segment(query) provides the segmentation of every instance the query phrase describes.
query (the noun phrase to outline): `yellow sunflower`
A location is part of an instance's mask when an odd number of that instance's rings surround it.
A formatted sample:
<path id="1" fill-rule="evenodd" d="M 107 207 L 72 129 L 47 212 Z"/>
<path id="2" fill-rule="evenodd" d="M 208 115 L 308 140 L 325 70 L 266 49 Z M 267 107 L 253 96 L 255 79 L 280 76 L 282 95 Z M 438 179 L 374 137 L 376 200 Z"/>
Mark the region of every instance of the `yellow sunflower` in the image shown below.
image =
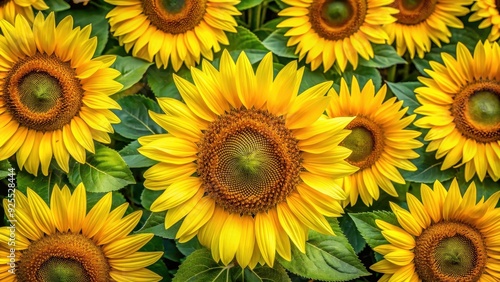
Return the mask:
<path id="1" fill-rule="evenodd" d="M 56 26 L 53 12 L 45 19 L 42 13 L 38 13 L 32 28 L 24 17 L 17 16 L 14 26 L 6 21 L 0 21 L 0 27 L 3 33 L 0 37 L 0 133 L 0 161 L 16 154 L 18 166 L 37 176 L 39 165 L 46 176 L 53 155 L 62 170 L 69 172 L 68 163 L 70 155 L 78 162 L 85 163 L 86 150 L 94 153 L 94 140 L 105 143 L 111 142 L 108 133 L 113 132 L 111 124 L 121 121 L 108 109 L 120 109 L 119 105 L 109 97 L 122 88 L 121 84 L 113 80 L 120 75 L 119 71 L 109 68 L 115 60 L 115 56 L 102 56 L 92 59 L 97 43 L 97 37 L 90 38 L 91 26 L 73 28 L 73 20 L 71 16 L 66 17 Z"/>
<path id="2" fill-rule="evenodd" d="M 183 63 L 188 67 L 198 64 L 201 56 L 210 60 L 214 59 L 212 54 L 221 50 L 220 44 L 229 44 L 225 31 L 236 32 L 237 23 L 233 16 L 241 14 L 235 6 L 241 0 L 190 0 L 174 1 L 152 0 L 105 0 L 116 7 L 107 14 L 111 28 L 111 32 L 118 38 L 120 45 L 123 45 L 128 53 L 132 48 L 132 55 L 156 63 L 157 67 L 167 67 L 170 59 L 175 71 L 179 70 Z"/>
<path id="3" fill-rule="evenodd" d="M 392 6 L 399 10 L 399 13 L 395 15 L 398 21 L 384 26 L 389 36 L 389 45 L 396 41 L 396 47 L 397 53 L 401 56 L 408 51 L 412 60 L 416 53 L 421 59 L 426 52 L 430 52 L 432 41 L 441 48 L 441 42 L 448 43 L 451 36 L 451 32 L 448 28 L 463 28 L 463 22 L 457 17 L 466 15 L 469 11 L 466 6 L 471 4 L 473 0 L 395 0 Z"/>
<path id="4" fill-rule="evenodd" d="M 6 20 L 14 25 L 16 15 L 23 15 L 31 24 L 34 20 L 34 15 L 33 8 L 40 10 L 45 10 L 49 8 L 46 3 L 42 0 L 4 0 L 0 5 L 0 20 Z"/>
<path id="5" fill-rule="evenodd" d="M 491 30 L 487 40 L 493 41 L 497 41 L 500 36 L 500 15 L 499 11 L 500 5 L 500 1 L 496 0 L 474 0 L 474 4 L 471 9 L 473 13 L 469 19 L 470 22 L 474 22 L 482 20 L 479 26 L 480 30 L 491 26 Z"/>
<path id="6" fill-rule="evenodd" d="M 257 263 L 273 265 L 276 252 L 287 261 L 291 258 L 290 240 L 304 253 L 309 228 L 325 234 L 334 234 L 324 216 L 337 217 L 343 212 L 340 201 L 346 198 L 338 180 L 358 170 L 344 160 L 352 151 L 338 145 L 350 132 L 344 128 L 353 118 L 348 117 L 328 119 L 322 115 L 331 98 L 324 96 L 333 82 L 325 82 L 310 88 L 297 96 L 304 69 L 297 70 L 297 61 L 289 63 L 273 78 L 273 62 L 271 52 L 260 62 L 255 73 L 245 53 L 241 53 L 236 64 L 225 50 L 221 58 L 219 71 L 206 61 L 200 70 L 192 67 L 193 83 L 174 75 L 174 81 L 186 104 L 171 98 L 160 98 L 159 103 L 166 115 L 150 112 L 151 118 L 170 133 L 139 138 L 141 144 L 140 153 L 159 162 L 145 172 L 145 187 L 152 190 L 165 190 L 151 205 L 152 212 L 166 211 L 165 228 L 169 227 L 184 218 L 176 237 L 183 243 L 197 235 L 201 244 L 211 249 L 214 259 L 228 265 L 235 257 L 240 266 L 254 268 Z"/>
<path id="7" fill-rule="evenodd" d="M 123 217 L 129 203 L 123 204 L 110 212 L 113 197 L 110 192 L 100 199 L 87 214 L 86 207 L 86 195 L 84 186 L 80 183 L 72 194 L 66 185 L 61 190 L 57 185 L 53 188 L 49 207 L 38 194 L 28 188 L 27 196 L 17 191 L 13 202 L 9 203 L 5 198 L 3 204 L 11 226 L 0 227 L 0 280 L 5 282 L 18 281 L 130 281 L 145 282 L 160 281 L 161 277 L 147 268 L 160 258 L 164 252 L 143 252 L 137 251 L 153 238 L 153 234 L 141 234 L 127 235 L 135 228 L 141 217 L 142 211 L 136 211 Z M 8 209 L 14 205 L 14 209 Z"/>
<path id="8" fill-rule="evenodd" d="M 372 265 L 371 269 L 384 274 L 379 281 L 440 281 L 444 282 L 467 281 L 492 282 L 497 281 L 500 276 L 500 259 L 498 255 L 500 248 L 498 237 L 500 233 L 500 208 L 495 208 L 500 196 L 500 192 L 495 193 L 487 200 L 482 199 L 476 203 L 476 187 L 473 182 L 462 197 L 458 183 L 454 178 L 448 192 L 439 181 L 435 181 L 432 189 L 423 183 L 421 188 L 422 202 L 408 192 L 407 197 L 409 211 L 391 203 L 391 207 L 401 227 L 393 225 L 381 220 L 376 220 L 377 226 L 382 230 L 382 234 L 389 243 L 375 247 L 375 251 L 383 255 L 384 259 Z"/>
<path id="9" fill-rule="evenodd" d="M 408 108 L 401 109 L 403 103 L 394 97 L 385 101 L 387 88 L 385 84 L 376 94 L 373 82 L 370 80 L 361 91 L 357 79 L 353 78 L 350 92 L 344 79 L 341 80 L 340 95 L 333 88 L 329 94 L 333 98 L 326 110 L 329 117 L 356 117 L 346 128 L 353 131 L 341 144 L 354 152 L 346 160 L 351 164 L 361 169 L 357 172 L 344 178 L 343 187 L 349 197 L 345 203 L 356 204 L 359 195 L 366 206 L 370 205 L 379 198 L 379 187 L 392 196 L 398 196 L 392 182 L 404 184 L 404 180 L 397 168 L 413 171 L 417 170 L 416 166 L 408 160 L 420 157 L 412 150 L 423 145 L 414 139 L 422 133 L 412 130 L 404 129 L 414 121 L 416 115 L 404 116 Z"/>
<path id="10" fill-rule="evenodd" d="M 461 42 L 457 46 L 457 59 L 453 58 L 450 54 L 442 53 L 443 64 L 431 61 L 430 65 L 432 69 L 426 71 L 430 78 L 418 77 L 425 86 L 415 90 L 417 100 L 423 105 L 414 112 L 425 116 L 415 122 L 416 126 L 430 129 L 424 140 L 429 141 L 426 151 L 436 151 L 436 159 L 445 157 L 441 167 L 442 171 L 453 166 L 465 165 L 465 180 L 470 180 L 476 173 L 481 181 L 488 175 L 496 182 L 500 177 L 500 72 L 498 67 L 500 60 L 500 49 L 497 43 L 484 43 L 479 42 L 476 46 L 473 56 Z"/>
<path id="11" fill-rule="evenodd" d="M 367 60 L 374 57 L 374 51 L 370 43 L 385 44 L 388 39 L 387 33 L 383 30 L 382 25 L 393 23 L 395 19 L 392 15 L 398 11 L 387 6 L 395 0 L 283 0 L 289 7 L 279 12 L 279 16 L 290 17 L 279 24 L 277 27 L 290 28 L 285 34 L 288 38 L 287 46 L 297 45 L 295 53 L 299 55 L 299 61 L 306 57 L 306 63 L 311 64 L 311 69 L 315 71 L 322 63 L 325 72 L 331 68 L 336 61 L 342 71 L 344 71 L 348 61 L 356 70 L 359 56 Z"/>

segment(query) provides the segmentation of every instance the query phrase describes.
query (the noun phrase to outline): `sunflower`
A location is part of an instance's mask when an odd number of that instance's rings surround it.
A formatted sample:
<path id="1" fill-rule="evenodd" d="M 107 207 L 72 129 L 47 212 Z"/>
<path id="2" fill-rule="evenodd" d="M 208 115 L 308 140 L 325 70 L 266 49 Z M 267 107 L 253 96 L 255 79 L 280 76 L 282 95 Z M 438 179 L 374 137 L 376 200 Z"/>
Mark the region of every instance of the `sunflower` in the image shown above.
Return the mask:
<path id="1" fill-rule="evenodd" d="M 6 20 L 12 24 L 15 22 L 15 18 L 17 14 L 24 16 L 31 24 L 34 20 L 34 15 L 33 8 L 40 10 L 45 10 L 49 8 L 46 3 L 42 0 L 4 0 L 0 5 L 0 20 Z"/>
<path id="2" fill-rule="evenodd" d="M 500 16 L 499 11 L 500 5 L 500 1 L 496 0 L 475 0 L 471 10 L 473 13 L 469 19 L 470 22 L 474 22 L 482 20 L 479 26 L 480 29 L 487 28 L 491 26 L 491 30 L 487 40 L 493 41 L 497 41 L 500 36 Z"/>
<path id="3" fill-rule="evenodd" d="M 414 123 L 417 127 L 430 128 L 424 140 L 429 142 L 426 151 L 436 151 L 436 159 L 445 157 L 441 167 L 442 171 L 453 166 L 465 165 L 465 178 L 468 182 L 476 173 L 482 182 L 487 174 L 496 181 L 500 178 L 500 74 L 498 67 L 500 60 L 500 49 L 497 43 L 484 43 L 479 42 L 476 46 L 473 56 L 461 42 L 457 46 L 457 59 L 446 53 L 441 53 L 445 65 L 435 62 L 430 62 L 431 70 L 426 70 L 429 78 L 419 76 L 419 80 L 426 86 L 415 89 L 417 99 L 422 106 L 418 107 L 414 112 L 425 116 Z"/>
<path id="4" fill-rule="evenodd" d="M 5 282 L 16 281 L 146 281 L 160 281 L 161 277 L 147 268 L 161 257 L 164 252 L 139 252 L 138 250 L 153 238 L 153 234 L 141 234 L 127 235 L 135 228 L 141 217 L 142 211 L 136 211 L 123 217 L 129 203 L 125 203 L 110 212 L 112 201 L 112 194 L 108 193 L 100 199 L 87 214 L 86 209 L 86 195 L 84 186 L 80 183 L 72 194 L 66 185 L 61 190 L 57 185 L 53 188 L 49 207 L 38 194 L 28 188 L 26 196 L 17 190 L 15 197 L 15 213 L 9 217 L 10 227 L 0 227 L 0 280 Z M 3 205 L 6 214 L 11 215 L 8 199 L 4 199 Z"/>
<path id="5" fill-rule="evenodd" d="M 395 0 L 392 6 L 399 10 L 399 13 L 395 15 L 397 21 L 393 23 L 385 25 L 384 28 L 387 32 L 389 36 L 389 44 L 392 44 L 395 40 L 397 53 L 401 56 L 408 51 L 412 60 L 417 53 L 421 59 L 425 52 L 429 52 L 431 48 L 431 41 L 440 47 L 442 42 L 448 43 L 451 36 L 450 28 L 463 28 L 463 22 L 457 17 L 466 15 L 469 11 L 466 6 L 471 4 L 473 0 L 458 0 L 454 1 L 446 0 Z"/>
<path id="6" fill-rule="evenodd" d="M 267 54 L 254 72 L 246 54 L 242 52 L 235 64 L 226 49 L 222 54 L 219 71 L 205 61 L 201 69 L 191 68 L 194 84 L 174 75 L 174 81 L 186 104 L 171 98 L 160 98 L 159 103 L 166 115 L 150 112 L 151 118 L 170 133 L 139 138 L 139 153 L 159 162 L 145 172 L 145 187 L 152 190 L 164 190 L 149 208 L 155 212 L 167 210 L 165 224 L 167 229 L 184 218 L 175 238 L 184 243 L 197 235 L 201 244 L 211 249 L 213 258 L 227 265 L 235 258 L 240 266 L 254 268 L 257 263 L 273 265 L 276 252 L 287 261 L 291 258 L 290 240 L 304 253 L 309 228 L 325 234 L 334 234 L 325 217 L 339 217 L 343 210 L 339 202 L 346 197 L 338 181 L 358 169 L 343 160 L 352 152 L 338 145 L 350 132 L 344 128 L 353 118 L 348 117 L 327 119 L 322 115 L 330 99 L 325 94 L 333 82 L 325 82 L 310 88 L 297 96 L 304 69 L 297 70 L 297 61 L 290 62 L 273 78 L 273 61 L 271 53 Z"/>
<path id="7" fill-rule="evenodd" d="M 173 1 L 151 0 L 107 0 L 105 2 L 117 6 L 107 14 L 111 28 L 111 32 L 118 38 L 120 45 L 123 45 L 128 53 L 132 48 L 132 55 L 156 63 L 157 67 L 167 67 L 170 59 L 175 72 L 179 70 L 183 63 L 188 67 L 198 64 L 201 56 L 210 60 L 214 59 L 212 53 L 220 51 L 220 44 L 229 44 L 225 31 L 236 32 L 237 23 L 233 16 L 241 14 L 235 6 L 241 0 L 191 0 Z"/>
<path id="8" fill-rule="evenodd" d="M 439 181 L 434 182 L 433 189 L 423 183 L 421 187 L 422 203 L 412 194 L 407 193 L 408 211 L 395 204 L 390 204 L 400 226 L 396 226 L 381 220 L 376 220 L 377 226 L 382 230 L 382 234 L 389 244 L 379 245 L 373 249 L 383 255 L 384 259 L 372 265 L 371 269 L 384 274 L 379 281 L 440 281 L 444 282 L 465 281 L 477 281 L 481 282 L 496 281 L 500 274 L 500 264 L 498 235 L 500 231 L 500 227 L 497 223 L 500 219 L 500 208 L 495 208 L 500 196 L 500 192 L 495 193 L 487 200 L 482 199 L 476 204 L 476 187 L 473 182 L 462 197 L 460 193 L 460 188 L 455 178 L 447 192 Z"/>
<path id="9" fill-rule="evenodd" d="M 299 61 L 306 57 L 306 63 L 311 64 L 311 69 L 315 70 L 322 64 L 326 73 L 336 61 L 343 72 L 349 62 L 356 70 L 359 56 L 367 60 L 374 57 L 374 51 L 370 43 L 385 44 L 388 39 L 387 33 L 383 30 L 382 25 L 392 23 L 396 19 L 391 15 L 398 12 L 394 9 L 386 6 L 394 0 L 283 0 L 289 7 L 279 12 L 279 16 L 290 17 L 276 26 L 280 28 L 290 28 L 285 34 L 288 38 L 287 46 L 297 45 L 295 53 L 299 55 Z"/>
<path id="10" fill-rule="evenodd" d="M 56 26 L 53 12 L 45 19 L 42 13 L 38 13 L 31 28 L 25 17 L 17 16 L 14 25 L 2 20 L 0 26 L 3 34 L 0 37 L 0 116 L 0 161 L 16 154 L 18 166 L 37 176 L 39 165 L 44 175 L 48 175 L 49 166 L 53 155 L 62 170 L 68 172 L 68 165 L 70 154 L 77 162 L 84 163 L 86 151 L 94 152 L 94 140 L 105 143 L 111 142 L 107 132 L 114 132 L 111 124 L 121 121 L 108 109 L 120 109 L 119 105 L 108 96 L 123 88 L 121 84 L 112 80 L 121 74 L 116 70 L 109 68 L 115 60 L 115 56 L 102 56 L 92 59 L 97 43 L 97 37 L 89 38 L 91 26 L 73 28 L 73 20 L 71 16 L 66 17 Z"/>
<path id="11" fill-rule="evenodd" d="M 361 169 L 354 174 L 344 178 L 343 187 L 349 197 L 345 203 L 356 204 L 359 195 L 366 206 L 370 205 L 379 198 L 379 187 L 392 196 L 398 196 L 392 182 L 404 184 L 404 180 L 397 168 L 414 171 L 418 168 L 408 160 L 420 157 L 412 150 L 423 145 L 413 138 L 420 136 L 420 132 L 404 129 L 414 121 L 416 115 L 404 116 L 408 108 L 401 109 L 403 103 L 394 97 L 385 101 L 387 88 L 385 84 L 375 95 L 374 83 L 370 80 L 361 91 L 357 79 L 353 77 L 350 91 L 344 79 L 341 80 L 340 95 L 333 88 L 328 95 L 333 97 L 326 110 L 329 117 L 356 117 L 346 128 L 353 131 L 341 144 L 354 152 L 346 160 L 351 164 Z"/>

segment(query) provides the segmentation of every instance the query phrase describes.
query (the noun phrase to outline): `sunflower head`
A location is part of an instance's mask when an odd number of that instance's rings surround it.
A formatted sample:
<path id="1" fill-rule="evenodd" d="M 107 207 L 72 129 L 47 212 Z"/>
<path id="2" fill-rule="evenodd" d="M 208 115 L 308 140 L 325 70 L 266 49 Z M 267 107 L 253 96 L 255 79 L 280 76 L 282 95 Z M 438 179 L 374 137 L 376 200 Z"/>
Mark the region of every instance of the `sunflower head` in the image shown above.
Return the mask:
<path id="1" fill-rule="evenodd" d="M 476 173 L 481 181 L 488 175 L 496 181 L 500 178 L 500 167 L 496 164 L 500 163 L 500 76 L 497 63 L 500 59 L 500 48 L 497 43 L 479 42 L 473 54 L 460 42 L 457 46 L 457 57 L 455 58 L 448 54 L 441 54 L 445 65 L 435 62 L 431 62 L 431 69 L 425 71 L 431 76 L 418 78 L 426 86 L 415 89 L 416 98 L 422 105 L 414 111 L 425 116 L 414 124 L 423 128 L 431 128 L 424 139 L 430 142 L 426 151 L 436 151 L 436 158 L 444 158 L 442 170 L 459 165 L 465 165 L 465 179 L 470 180 Z"/>
<path id="2" fill-rule="evenodd" d="M 407 108 L 402 109 L 402 101 L 397 101 L 395 97 L 385 100 L 387 87 L 385 84 L 377 93 L 371 79 L 361 90 L 356 77 L 352 77 L 352 84 L 350 88 L 344 79 L 341 80 L 340 93 L 332 89 L 329 95 L 333 98 L 326 110 L 329 117 L 355 117 L 346 127 L 352 131 L 349 136 L 340 144 L 353 151 L 346 159 L 350 164 L 360 168 L 358 172 L 344 178 L 343 187 L 349 197 L 343 204 L 355 205 L 359 196 L 365 205 L 370 205 L 379 198 L 379 187 L 392 196 L 398 197 L 393 182 L 404 184 L 404 180 L 397 168 L 413 171 L 417 170 L 416 166 L 411 163 L 410 159 L 419 158 L 413 150 L 423 145 L 414 138 L 419 136 L 420 132 L 404 129 L 415 120 L 415 115 L 405 116 Z"/>
<path id="3" fill-rule="evenodd" d="M 89 38 L 91 30 L 89 25 L 83 28 L 73 28 L 73 19 L 69 15 L 56 26 L 54 12 L 45 18 L 42 13 L 38 13 L 32 27 L 24 17 L 18 16 L 13 24 L 1 20 L 0 51 L 5 55 L 0 58 L 0 72 L 3 82 L 0 88 L 0 129 L 3 133 L 0 139 L 0 159 L 5 159 L 15 154 L 20 168 L 24 168 L 30 173 L 37 175 L 39 165 L 44 175 L 48 174 L 49 166 L 53 156 L 64 171 L 68 171 L 69 156 L 81 163 L 85 162 L 86 151 L 94 152 L 94 140 L 106 143 L 111 142 L 108 134 L 113 132 L 112 123 L 118 123 L 119 119 L 109 109 L 120 109 L 119 105 L 109 96 L 121 89 L 123 85 L 113 80 L 121 74 L 110 67 L 115 60 L 115 56 L 103 56 L 92 58 L 97 47 L 97 37 Z"/>
<path id="4" fill-rule="evenodd" d="M 235 32 L 237 24 L 233 16 L 241 14 L 235 7 L 241 0 L 143 0 L 105 0 L 116 7 L 107 14 L 111 28 L 111 32 L 118 38 L 120 45 L 124 45 L 127 52 L 132 51 L 132 55 L 156 63 L 157 67 L 167 67 L 171 62 L 173 69 L 177 72 L 184 63 L 188 68 L 199 63 L 201 56 L 212 61 L 214 52 L 220 51 L 220 44 L 229 45 L 228 39 L 225 32 Z"/>
<path id="5" fill-rule="evenodd" d="M 9 218 L 15 229 L 15 275 L 7 271 L 12 268 L 12 264 L 0 266 L 0 277 L 8 277 L 10 281 L 40 281 L 45 282 L 60 281 L 93 282 L 121 281 L 141 279 L 148 281 L 160 281 L 161 277 L 146 268 L 152 264 L 162 256 L 163 252 L 146 252 L 138 251 L 152 238 L 153 234 L 141 234 L 129 235 L 140 220 L 141 212 L 137 211 L 124 216 L 129 204 L 124 204 L 111 211 L 112 197 L 111 192 L 105 195 L 87 212 L 85 187 L 80 183 L 72 193 L 66 185 L 61 190 L 57 185 L 53 188 L 49 205 L 29 187 L 26 196 L 20 192 L 16 192 L 16 206 L 15 217 Z M 7 258 L 12 247 L 11 230 L 7 227 L 0 227 L 0 254 Z M 5 213 L 10 214 L 6 198 L 4 204 Z"/>
<path id="6" fill-rule="evenodd" d="M 467 6 L 471 4 L 473 0 L 459 0 L 455 1 L 439 0 L 395 0 L 391 6 L 395 8 L 400 12 L 395 15 L 397 21 L 383 26 L 389 37 L 389 44 L 396 42 L 396 50 L 400 56 L 404 55 L 407 51 L 412 59 L 417 54 L 421 59 L 425 53 L 430 51 L 432 43 L 440 47 L 442 42 L 448 43 L 451 36 L 450 28 L 463 28 L 463 23 L 458 17 L 468 14 L 469 10 Z"/>
<path id="7" fill-rule="evenodd" d="M 322 83 L 306 90 L 297 96 L 304 68 L 297 70 L 297 62 L 291 62 L 274 77 L 272 54 L 266 55 L 255 71 L 245 53 L 241 54 L 236 62 L 224 50 L 218 70 L 205 61 L 201 69 L 191 68 L 193 83 L 174 75 L 174 81 L 185 103 L 169 98 L 160 98 L 159 103 L 165 114 L 151 113 L 151 118 L 170 133 L 141 137 L 139 153 L 159 162 L 145 172 L 145 185 L 148 189 L 165 191 L 151 205 L 151 211 L 167 211 L 165 221 L 166 229 L 184 218 L 176 236 L 182 243 L 197 236 L 201 244 L 211 249 L 214 259 L 227 265 L 235 259 L 240 266 L 254 268 L 257 263 L 273 265 L 276 252 L 287 261 L 291 259 L 290 240 L 304 253 L 308 229 L 334 234 L 325 216 L 336 217 L 343 212 L 340 201 L 346 198 L 339 182 L 341 178 L 355 171 L 355 167 L 344 161 L 351 151 L 338 145 L 350 132 L 344 128 L 353 118 L 324 118 L 323 113 L 330 99 L 324 95 L 331 86 L 331 82 Z"/>
<path id="8" fill-rule="evenodd" d="M 388 6 L 393 1 L 367 0 L 318 0 L 314 1 L 292 0 L 283 0 L 289 6 L 278 14 L 284 17 L 290 17 L 279 24 L 278 27 L 291 28 L 284 34 L 289 37 L 287 46 L 297 45 L 296 52 L 301 60 L 305 57 L 307 63 L 311 63 L 311 69 L 315 71 L 322 63 L 325 72 L 331 68 L 336 61 L 341 71 L 345 71 L 348 61 L 356 70 L 359 55 L 366 60 L 375 57 L 371 43 L 384 44 L 388 38 L 381 25 L 392 23 L 396 20 L 392 15 L 398 11 Z"/>
<path id="9" fill-rule="evenodd" d="M 486 200 L 482 198 L 478 203 L 476 197 L 476 187 L 473 182 L 462 197 L 458 183 L 454 178 L 448 192 L 440 182 L 436 181 L 432 189 L 423 183 L 421 188 L 422 202 L 408 192 L 407 197 L 409 211 L 391 203 L 391 207 L 397 219 L 399 227 L 377 219 L 376 224 L 382 230 L 382 234 L 389 244 L 376 246 L 374 250 L 383 255 L 384 259 L 378 262 L 370 268 L 384 274 L 380 281 L 392 280 L 397 281 L 494 281 L 500 274 L 496 265 L 500 262 L 497 255 L 498 248 L 494 240 L 498 230 L 496 224 L 500 218 L 500 209 L 496 208 L 500 192 L 495 193 Z"/>

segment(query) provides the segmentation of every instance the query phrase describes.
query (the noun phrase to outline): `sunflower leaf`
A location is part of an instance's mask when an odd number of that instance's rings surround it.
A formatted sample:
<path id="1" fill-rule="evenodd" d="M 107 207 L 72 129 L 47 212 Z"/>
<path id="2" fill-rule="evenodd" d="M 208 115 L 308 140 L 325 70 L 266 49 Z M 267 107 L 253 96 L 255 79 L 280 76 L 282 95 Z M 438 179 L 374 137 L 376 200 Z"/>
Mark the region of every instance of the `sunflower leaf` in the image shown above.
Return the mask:
<path id="1" fill-rule="evenodd" d="M 230 44 L 224 47 L 230 54 L 235 62 L 243 50 L 247 56 L 249 60 L 252 64 L 261 60 L 269 51 L 263 44 L 255 34 L 246 28 L 239 26 L 236 27 L 237 33 L 226 33 Z M 213 65 L 218 67 L 219 63 L 220 56 L 223 55 L 221 51 L 214 56 Z"/>
<path id="2" fill-rule="evenodd" d="M 408 183 L 408 181 L 420 183 L 432 183 L 438 180 L 441 182 L 451 179 L 456 175 L 458 169 L 452 168 L 445 170 L 441 170 L 441 166 L 444 159 L 436 160 L 434 152 L 425 152 L 425 146 L 420 148 L 415 149 L 415 152 L 419 154 L 420 157 L 412 161 L 419 170 L 411 172 L 409 171 L 402 171 L 402 175 L 405 179 Z"/>
<path id="3" fill-rule="evenodd" d="M 261 282 L 265 281 L 282 282 L 287 282 L 291 281 L 285 269 L 279 264 L 275 264 L 273 268 L 266 266 L 259 266 L 251 270 L 247 268 L 244 271 L 244 282 Z"/>
<path id="4" fill-rule="evenodd" d="M 376 224 L 375 220 L 379 219 L 394 225 L 399 226 L 399 225 L 395 216 L 392 212 L 384 211 L 375 211 L 373 212 L 353 213 L 349 213 L 349 215 L 353 220 L 357 228 L 361 235 L 365 240 L 371 248 L 384 244 L 388 243 L 384 236 L 382 235 L 381 231 Z"/>
<path id="5" fill-rule="evenodd" d="M 370 80 L 372 80 L 376 89 L 380 88 L 382 84 L 382 78 L 380 72 L 375 68 L 369 67 L 359 66 L 353 71 L 352 66 L 348 65 L 347 69 L 342 73 L 342 77 L 346 80 L 347 85 L 351 85 L 353 76 L 357 78 L 359 85 L 361 88 Z M 341 77 L 336 77 L 334 80 L 335 84 L 340 85 Z"/>
<path id="6" fill-rule="evenodd" d="M 292 257 L 291 261 L 287 261 L 280 257 L 277 258 L 281 265 L 291 272 L 301 276 L 317 280 L 332 281 L 345 281 L 354 279 L 363 276 L 370 275 L 358 258 L 352 247 L 342 232 L 336 219 L 329 219 L 329 222 L 336 236 L 326 235 L 313 231 L 309 231 L 309 238 L 306 244 L 306 254 L 302 253 L 292 244 Z"/>
<path id="7" fill-rule="evenodd" d="M 405 64 L 407 63 L 403 58 L 398 55 L 396 51 L 392 46 L 383 44 L 373 44 L 374 58 L 367 60 L 360 58 L 359 65 L 368 67 L 381 68 L 387 68 L 397 64 Z"/>
<path id="8" fill-rule="evenodd" d="M 46 10 L 47 12 L 52 11 L 57 12 L 66 10 L 71 8 L 71 6 L 63 0 L 45 0 L 45 2 L 49 8 L 50 9 Z"/>
<path id="9" fill-rule="evenodd" d="M 0 179 L 4 179 L 5 178 L 11 174 L 12 174 L 11 172 L 12 170 L 15 174 L 15 169 L 13 169 L 11 164 L 10 164 L 8 160 L 2 160 L 4 161 L 0 161 Z"/>
<path id="10" fill-rule="evenodd" d="M 122 74 L 115 80 L 123 85 L 122 91 L 127 90 L 142 79 L 147 70 L 152 64 L 144 60 L 136 58 L 129 56 L 126 57 L 116 56 L 116 60 L 113 64 L 112 67 L 117 70 Z"/>
<path id="11" fill-rule="evenodd" d="M 81 164 L 73 160 L 68 176 L 70 183 L 74 186 L 78 185 L 81 181 L 85 186 L 87 191 L 92 192 L 106 192 L 119 190 L 129 184 L 134 184 L 135 182 L 133 175 L 125 162 L 118 153 L 118 152 L 96 142 L 95 149 L 95 154 L 88 154 L 85 164 Z"/>
<path id="12" fill-rule="evenodd" d="M 423 85 L 419 82 L 400 82 L 398 83 L 386 82 L 389 88 L 394 94 L 398 99 L 403 101 L 403 107 L 409 107 L 408 114 L 412 114 L 416 108 L 420 106 L 419 102 L 416 99 L 414 90 L 418 87 Z"/>
<path id="13" fill-rule="evenodd" d="M 137 150 L 140 146 L 140 145 L 137 140 L 130 143 L 119 151 L 119 153 L 130 168 L 136 168 L 149 167 L 157 163 L 157 162 L 146 157 L 139 153 Z"/>
<path id="14" fill-rule="evenodd" d="M 154 68 L 150 68 L 147 72 L 147 80 L 150 87 L 156 97 L 168 97 L 177 99 L 181 101 L 181 96 L 174 83 L 173 78 L 173 70 L 170 68 L 166 70 L 162 69 Z M 183 67 L 175 74 L 187 80 L 192 81 L 191 72 L 184 67 Z"/>
<path id="15" fill-rule="evenodd" d="M 26 195 L 27 187 L 31 189 L 35 192 L 48 204 L 52 190 L 56 183 L 61 189 L 67 182 L 65 175 L 62 171 L 54 169 L 55 170 L 50 170 L 48 176 L 41 175 L 35 176 L 30 174 L 23 170 L 14 172 L 16 173 L 15 177 L 17 182 L 17 189 Z"/>
<path id="16" fill-rule="evenodd" d="M 118 124 L 112 125 L 117 133 L 126 138 L 134 140 L 142 136 L 156 134 L 166 132 L 150 118 L 148 111 L 152 111 L 157 113 L 161 113 L 161 109 L 156 102 L 142 95 L 132 95 L 121 98 L 117 101 L 123 109 L 121 110 L 117 110 L 113 112 L 120 118 L 121 122 Z"/>
<path id="17" fill-rule="evenodd" d="M 197 250 L 190 254 L 180 266 L 172 281 L 173 282 L 192 282 L 196 281 L 213 282 L 228 282 L 233 281 L 230 274 L 230 270 L 234 265 L 225 266 L 217 264 L 213 259 L 210 250 L 204 248 Z"/>
<path id="18" fill-rule="evenodd" d="M 241 0 L 241 2 L 235 6 L 240 11 L 248 9 L 261 4 L 264 1 L 262 0 Z"/>
<path id="19" fill-rule="evenodd" d="M 291 46 L 287 46 L 288 38 L 283 35 L 287 32 L 283 29 L 278 29 L 272 33 L 262 42 L 265 47 L 270 50 L 275 54 L 282 57 L 295 59 L 299 57 L 295 52 L 295 47 Z"/>

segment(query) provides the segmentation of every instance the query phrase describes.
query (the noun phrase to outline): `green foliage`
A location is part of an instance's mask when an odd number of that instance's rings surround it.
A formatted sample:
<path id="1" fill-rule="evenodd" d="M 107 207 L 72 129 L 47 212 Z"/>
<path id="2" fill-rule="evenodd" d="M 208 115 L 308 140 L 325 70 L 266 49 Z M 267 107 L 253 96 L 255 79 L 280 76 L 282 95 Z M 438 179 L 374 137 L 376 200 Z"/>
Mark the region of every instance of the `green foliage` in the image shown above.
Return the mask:
<path id="1" fill-rule="evenodd" d="M 140 81 L 148 68 L 153 64 L 146 61 L 129 56 L 128 57 L 116 56 L 116 60 L 112 66 L 114 68 L 120 71 L 121 75 L 115 80 L 119 82 L 123 85 L 122 91 L 129 89 L 131 86 Z"/>
<path id="2" fill-rule="evenodd" d="M 368 245 L 372 248 L 384 244 L 388 244 L 387 240 L 383 236 L 380 229 L 376 224 L 376 220 L 381 220 L 397 226 L 399 226 L 395 216 L 392 212 L 382 211 L 373 211 L 375 212 L 354 213 L 348 214 L 353 220 L 357 228 L 361 235 L 365 240 Z"/>
<path id="3" fill-rule="evenodd" d="M 369 275 L 341 230 L 336 219 L 330 219 L 329 222 L 336 236 L 326 235 L 313 231 L 309 231 L 309 238 L 306 243 L 306 254 L 302 253 L 292 244 L 292 261 L 287 261 L 279 257 L 278 259 L 281 265 L 291 272 L 303 277 L 326 281 L 344 281 L 354 279 L 363 276 Z"/>
<path id="4" fill-rule="evenodd" d="M 85 164 L 81 164 L 73 160 L 68 177 L 71 184 L 75 186 L 82 182 L 86 188 L 87 191 L 94 192 L 106 192 L 119 190 L 129 184 L 136 183 L 129 168 L 125 162 L 116 151 L 107 147 L 96 143 L 95 150 L 95 154 L 88 154 Z"/>
<path id="5" fill-rule="evenodd" d="M 359 65 L 367 67 L 378 68 L 387 68 L 397 64 L 406 64 L 407 62 L 397 54 L 396 50 L 392 46 L 388 45 L 374 44 L 372 45 L 374 52 L 374 58 L 367 60 L 360 58 Z"/>

